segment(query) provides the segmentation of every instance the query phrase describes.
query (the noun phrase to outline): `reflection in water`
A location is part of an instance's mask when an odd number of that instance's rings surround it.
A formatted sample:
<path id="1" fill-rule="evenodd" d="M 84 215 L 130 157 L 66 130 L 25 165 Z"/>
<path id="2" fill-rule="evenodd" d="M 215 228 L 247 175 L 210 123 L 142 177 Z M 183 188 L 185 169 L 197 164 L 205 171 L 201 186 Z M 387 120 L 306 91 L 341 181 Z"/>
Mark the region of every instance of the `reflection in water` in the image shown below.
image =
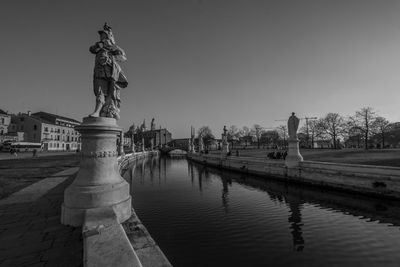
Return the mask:
<path id="1" fill-rule="evenodd" d="M 229 194 L 228 185 L 231 185 L 232 182 L 231 179 L 223 178 L 221 178 L 223 187 L 222 192 L 222 204 L 224 208 L 225 213 L 227 213 L 229 212 L 228 208 L 229 198 Z"/>
<path id="2" fill-rule="evenodd" d="M 400 244 L 400 203 L 393 201 L 385 201 L 318 189 L 271 180 L 264 180 L 253 176 L 222 171 L 182 160 L 170 159 L 165 157 L 137 163 L 139 164 L 124 176 L 132 183 L 131 189 L 135 200 L 133 204 L 138 215 L 174 266 L 355 266 L 383 266 L 396 265 L 400 260 L 399 248 Z M 152 176 L 159 177 L 159 183 L 156 187 L 150 183 Z M 307 253 L 296 253 L 303 251 Z"/>
<path id="3" fill-rule="evenodd" d="M 288 220 L 291 224 L 290 229 L 291 227 L 291 232 L 293 239 L 293 250 L 296 251 L 303 251 L 304 247 L 304 240 L 302 236 L 302 231 L 301 227 L 304 225 L 301 222 L 301 215 L 300 208 L 302 203 L 295 199 L 291 199 L 290 196 L 286 199 L 290 209 L 290 215 Z"/>

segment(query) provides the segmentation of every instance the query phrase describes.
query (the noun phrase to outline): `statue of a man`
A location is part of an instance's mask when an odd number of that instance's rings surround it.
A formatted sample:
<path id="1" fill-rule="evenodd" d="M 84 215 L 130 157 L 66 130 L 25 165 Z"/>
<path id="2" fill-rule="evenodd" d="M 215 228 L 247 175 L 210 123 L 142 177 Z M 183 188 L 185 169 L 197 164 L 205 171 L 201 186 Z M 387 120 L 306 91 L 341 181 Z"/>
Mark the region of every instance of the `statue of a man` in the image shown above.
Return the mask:
<path id="1" fill-rule="evenodd" d="M 155 129 L 155 121 L 154 123 L 155 119 L 153 118 L 152 117 L 151 124 L 151 128 L 150 126 L 151 131 L 154 131 Z"/>
<path id="2" fill-rule="evenodd" d="M 121 62 L 126 60 L 125 52 L 119 47 L 115 43 L 114 37 L 110 26 L 106 22 L 102 30 L 98 31 L 100 37 L 100 41 L 95 43 L 94 45 L 89 48 L 90 52 L 96 55 L 93 80 L 94 89 L 94 93 L 96 97 L 96 104 L 94 112 L 88 116 L 95 117 L 109 117 L 119 119 L 120 97 L 120 88 L 127 88 L 128 82 L 121 68 L 117 62 Z"/>
<path id="3" fill-rule="evenodd" d="M 297 131 L 299 124 L 300 119 L 296 117 L 294 112 L 292 112 L 292 114 L 288 120 L 288 130 L 289 138 L 292 139 L 297 139 Z"/>

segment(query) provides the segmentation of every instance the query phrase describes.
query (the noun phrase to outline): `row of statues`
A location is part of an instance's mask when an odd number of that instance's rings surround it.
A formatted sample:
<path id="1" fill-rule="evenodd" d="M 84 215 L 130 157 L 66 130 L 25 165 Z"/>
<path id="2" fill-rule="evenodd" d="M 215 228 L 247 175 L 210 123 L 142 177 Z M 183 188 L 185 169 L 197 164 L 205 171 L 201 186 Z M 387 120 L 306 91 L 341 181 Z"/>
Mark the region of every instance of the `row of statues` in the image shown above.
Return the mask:
<path id="1" fill-rule="evenodd" d="M 98 31 L 99 37 L 100 40 L 89 48 L 90 52 L 95 55 L 95 62 L 93 78 L 93 88 L 96 99 L 95 109 L 93 113 L 88 116 L 94 117 L 107 117 L 119 119 L 120 105 L 121 105 L 120 90 L 128 86 L 128 82 L 126 77 L 118 63 L 121 62 L 126 61 L 126 55 L 123 49 L 119 47 L 116 43 L 112 29 L 106 22 L 101 30 Z M 296 139 L 296 138 L 299 121 L 294 112 L 288 121 L 288 131 L 290 139 Z M 155 130 L 154 117 L 151 122 L 151 130 Z M 142 131 L 146 130 L 145 120 L 141 126 Z M 224 132 L 223 136 L 227 136 L 227 130 L 224 125 Z"/>

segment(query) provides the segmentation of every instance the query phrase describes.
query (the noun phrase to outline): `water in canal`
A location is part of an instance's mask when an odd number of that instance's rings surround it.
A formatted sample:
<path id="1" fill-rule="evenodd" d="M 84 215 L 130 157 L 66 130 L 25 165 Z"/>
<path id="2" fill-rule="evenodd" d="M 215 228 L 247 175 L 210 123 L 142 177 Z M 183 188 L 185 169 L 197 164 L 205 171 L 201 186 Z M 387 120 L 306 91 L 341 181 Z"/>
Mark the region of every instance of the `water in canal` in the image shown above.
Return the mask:
<path id="1" fill-rule="evenodd" d="M 175 267 L 186 266 L 400 266 L 400 207 L 399 202 L 380 201 L 354 195 L 329 191 L 298 185 L 287 184 L 272 180 L 265 180 L 252 176 L 223 171 L 189 162 L 185 159 L 174 159 L 163 157 L 150 159 L 138 163 L 123 174 L 126 180 L 131 183 L 131 190 L 135 211 L 164 253 Z"/>

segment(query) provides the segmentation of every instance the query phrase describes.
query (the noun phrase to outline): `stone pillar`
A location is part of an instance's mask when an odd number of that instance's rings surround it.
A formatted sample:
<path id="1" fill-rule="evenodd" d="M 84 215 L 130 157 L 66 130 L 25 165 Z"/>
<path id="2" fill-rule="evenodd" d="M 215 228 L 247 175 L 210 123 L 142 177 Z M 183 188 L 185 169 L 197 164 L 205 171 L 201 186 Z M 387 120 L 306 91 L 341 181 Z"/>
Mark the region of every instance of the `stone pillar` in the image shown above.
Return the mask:
<path id="1" fill-rule="evenodd" d="M 120 156 L 123 156 L 125 154 L 124 151 L 123 136 L 123 132 L 121 131 L 119 138 L 120 142 L 119 140 L 119 147 L 118 151 Z"/>
<path id="2" fill-rule="evenodd" d="M 198 152 L 200 153 L 204 151 L 204 145 L 203 141 L 202 136 L 199 136 L 199 151 Z"/>
<path id="3" fill-rule="evenodd" d="M 145 150 L 145 141 L 143 136 L 142 138 L 142 152 L 146 151 Z"/>
<path id="4" fill-rule="evenodd" d="M 116 140 L 121 131 L 114 118 L 98 117 L 85 117 L 81 125 L 77 126 L 76 130 L 80 132 L 82 141 L 82 145 L 80 167 L 79 171 L 74 181 L 64 192 L 64 200 L 62 207 L 61 222 L 66 225 L 81 226 L 86 212 L 93 209 L 111 207 L 115 210 L 119 222 L 123 222 L 131 216 L 131 199 L 129 185 L 120 175 L 118 166 Z"/>
<path id="5" fill-rule="evenodd" d="M 303 161 L 303 158 L 300 153 L 299 148 L 299 141 L 297 138 L 295 139 L 288 138 L 288 153 L 285 160 L 285 165 L 290 168 L 293 167 L 295 167 L 299 165 L 299 162 Z"/>
<path id="6" fill-rule="evenodd" d="M 132 133 L 131 140 L 131 147 L 132 153 L 135 153 L 135 144 L 134 137 L 134 133 Z"/>
<path id="7" fill-rule="evenodd" d="M 222 143 L 221 156 L 222 157 L 226 157 L 229 152 L 229 143 L 225 140 L 223 139 Z"/>
<path id="8" fill-rule="evenodd" d="M 289 168 L 297 167 L 299 164 L 299 162 L 303 161 L 303 158 L 300 153 L 299 148 L 299 141 L 297 137 L 297 131 L 299 124 L 299 119 L 296 117 L 294 111 L 288 121 L 288 130 L 289 134 L 288 143 L 288 153 L 285 160 L 285 165 Z"/>

